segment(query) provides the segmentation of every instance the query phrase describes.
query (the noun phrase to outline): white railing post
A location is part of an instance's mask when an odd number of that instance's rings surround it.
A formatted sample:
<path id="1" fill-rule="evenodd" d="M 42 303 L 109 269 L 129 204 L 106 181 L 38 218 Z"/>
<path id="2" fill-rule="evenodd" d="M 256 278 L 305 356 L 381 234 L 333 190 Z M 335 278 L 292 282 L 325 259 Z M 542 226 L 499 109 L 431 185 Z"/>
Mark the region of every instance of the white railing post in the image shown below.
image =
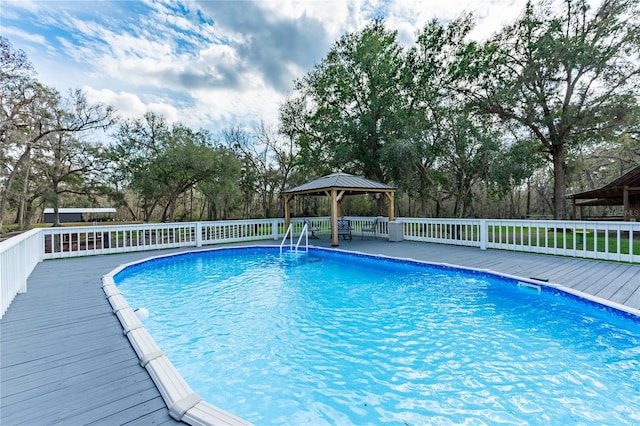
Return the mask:
<path id="1" fill-rule="evenodd" d="M 480 219 L 480 236 L 479 234 L 480 242 L 480 249 L 483 250 L 487 250 L 488 240 L 488 224 L 486 219 Z"/>
<path id="2" fill-rule="evenodd" d="M 30 248 L 28 242 L 23 242 L 16 251 L 19 255 L 18 263 L 21 271 L 27 271 L 28 267 L 29 249 Z M 27 288 L 28 274 L 24 274 L 20 280 L 20 284 L 17 290 L 17 293 L 27 293 Z"/>
<path id="3" fill-rule="evenodd" d="M 202 222 L 196 222 L 195 233 L 196 231 L 196 247 L 198 247 L 198 248 L 203 246 L 202 231 Z"/>
<path id="4" fill-rule="evenodd" d="M 43 261 L 44 260 L 45 248 L 45 241 L 44 232 L 40 231 L 37 235 L 38 241 L 37 246 L 38 244 L 38 263 Z"/>
<path id="5" fill-rule="evenodd" d="M 279 239 L 278 226 L 279 228 L 279 219 L 272 219 L 271 221 L 272 229 L 272 233 L 273 239 L 274 241 Z"/>

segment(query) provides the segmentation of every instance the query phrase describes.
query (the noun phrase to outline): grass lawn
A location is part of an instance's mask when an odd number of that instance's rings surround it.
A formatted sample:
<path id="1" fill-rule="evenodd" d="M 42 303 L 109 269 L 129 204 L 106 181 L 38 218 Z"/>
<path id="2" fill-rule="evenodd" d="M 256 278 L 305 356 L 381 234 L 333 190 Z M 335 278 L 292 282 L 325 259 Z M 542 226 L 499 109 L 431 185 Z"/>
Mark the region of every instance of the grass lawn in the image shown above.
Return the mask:
<path id="1" fill-rule="evenodd" d="M 605 231 L 600 231 L 595 234 L 588 229 L 585 236 L 580 232 L 575 233 L 569 228 L 566 232 L 562 229 L 548 228 L 510 227 L 489 227 L 489 241 L 507 244 L 520 244 L 537 247 L 545 247 L 562 248 L 591 251 L 629 254 L 631 249 L 634 254 L 640 254 L 640 239 L 634 238 L 633 246 L 630 245 L 628 233 L 622 231 L 618 249 L 617 231 L 609 231 L 608 235 Z"/>

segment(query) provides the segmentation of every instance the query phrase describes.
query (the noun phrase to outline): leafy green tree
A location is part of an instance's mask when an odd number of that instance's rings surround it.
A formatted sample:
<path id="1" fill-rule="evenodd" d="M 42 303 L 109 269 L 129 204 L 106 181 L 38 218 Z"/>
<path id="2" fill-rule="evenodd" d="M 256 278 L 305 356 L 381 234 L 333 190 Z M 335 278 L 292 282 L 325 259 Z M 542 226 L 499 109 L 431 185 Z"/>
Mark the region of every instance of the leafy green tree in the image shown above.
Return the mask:
<path id="1" fill-rule="evenodd" d="M 161 221 L 174 221 L 176 202 L 179 196 L 187 191 L 201 181 L 215 175 L 219 164 L 213 148 L 211 144 L 209 135 L 203 131 L 194 131 L 180 124 L 174 124 L 164 143 L 164 152 L 154 161 L 152 169 L 153 177 L 159 181 L 164 189 L 163 193 L 164 206 Z"/>
<path id="2" fill-rule="evenodd" d="M 111 177 L 107 179 L 110 183 L 120 185 L 120 200 L 124 202 L 125 198 L 124 192 L 129 189 L 136 195 L 141 206 L 142 210 L 143 221 L 148 222 L 162 195 L 163 188 L 150 172 L 156 159 L 161 155 L 163 139 L 169 131 L 168 125 L 162 116 L 152 113 L 146 113 L 144 118 L 122 122 L 114 136 L 114 143 L 109 147 L 108 158 L 113 165 L 111 169 Z M 115 192 L 119 189 L 114 186 L 111 186 Z M 111 198 L 116 198 L 113 194 Z"/>
<path id="3" fill-rule="evenodd" d="M 59 211 L 61 194 L 71 194 L 86 195 L 92 193 L 90 176 L 94 172 L 100 171 L 99 146 L 74 138 L 70 133 L 54 133 L 41 140 L 40 155 L 34 159 L 33 166 L 41 177 L 39 186 L 46 204 L 52 206 L 54 210 L 54 226 L 60 226 Z"/>
<path id="4" fill-rule="evenodd" d="M 404 128 L 402 118 L 405 108 L 406 69 L 403 50 L 396 40 L 396 33 L 385 29 L 382 21 L 375 21 L 359 32 L 346 35 L 336 42 L 324 60 L 296 84 L 297 95 L 288 100 L 281 110 L 281 128 L 283 133 L 295 139 L 300 146 L 300 158 L 307 165 L 327 170 L 344 170 L 361 174 L 368 178 L 383 181 L 387 178 L 381 159 L 382 149 L 389 141 L 400 138 Z"/>
<path id="5" fill-rule="evenodd" d="M 416 46 L 411 49 L 406 57 L 406 74 L 411 77 L 405 92 L 406 106 L 402 116 L 404 131 L 402 137 L 396 138 L 384 147 L 382 158 L 395 183 L 413 197 L 419 199 L 422 205 L 422 214 L 426 216 L 426 200 L 431 199 L 436 202 L 438 215 L 440 204 L 447 195 L 443 195 L 443 186 L 456 179 L 447 177 L 441 168 L 442 158 L 455 144 L 452 131 L 452 112 L 465 110 L 464 99 L 456 96 L 453 89 L 458 79 L 466 77 L 459 72 L 459 59 L 466 46 L 466 39 L 474 24 L 471 16 L 465 15 L 446 24 L 434 20 L 428 23 L 418 35 Z"/>
<path id="6" fill-rule="evenodd" d="M 162 206 L 161 221 L 173 221 L 177 201 L 180 196 L 201 182 L 216 174 L 219 164 L 208 133 L 203 131 L 194 131 L 184 125 L 177 123 L 169 127 L 163 117 L 153 113 L 147 113 L 144 118 L 123 123 L 116 136 L 116 142 L 111 148 L 110 158 L 118 166 L 120 177 L 128 183 L 128 187 L 143 200 L 144 220 L 149 221 L 152 213 L 157 206 Z"/>
<path id="7" fill-rule="evenodd" d="M 214 150 L 218 167 L 215 174 L 203 180 L 196 185 L 196 189 L 205 196 L 206 204 L 207 211 L 206 220 L 229 219 L 231 211 L 235 209 L 241 204 L 242 196 L 240 190 L 239 184 L 241 173 L 241 165 L 233 151 L 226 147 L 216 147 Z"/>
<path id="8" fill-rule="evenodd" d="M 568 154 L 576 145 L 599 141 L 616 133 L 623 133 L 625 128 L 630 125 L 637 105 L 637 95 L 639 87 L 640 66 L 637 60 L 640 49 L 639 6 L 636 0 L 604 0 L 596 9 L 591 9 L 587 0 L 565 0 L 562 12 L 555 12 L 550 3 L 528 4 L 522 17 L 496 34 L 480 49 L 474 50 L 474 44 L 469 45 L 470 58 L 467 72 L 480 78 L 467 88 L 466 93 L 484 113 L 491 114 L 512 125 L 517 125 L 528 131 L 537 142 L 539 148 L 552 161 L 554 177 L 553 205 L 555 219 L 566 219 L 566 181 Z"/>
<path id="9" fill-rule="evenodd" d="M 525 139 L 516 139 L 501 149 L 489 165 L 489 188 L 495 198 L 502 199 L 508 196 L 509 200 L 509 216 L 513 218 L 517 215 L 517 207 L 515 201 L 516 194 L 521 188 L 524 183 L 526 187 L 525 217 L 531 214 L 531 196 L 530 179 L 543 163 L 543 159 L 539 149 L 531 140 Z"/>
<path id="10" fill-rule="evenodd" d="M 483 123 L 475 117 L 464 111 L 452 111 L 443 117 L 444 130 L 446 143 L 442 157 L 442 167 L 444 179 L 443 187 L 454 196 L 455 201 L 453 215 L 463 218 L 473 214 L 472 192 L 477 182 L 489 179 L 489 166 L 493 161 L 501 145 L 500 136 L 490 124 Z"/>

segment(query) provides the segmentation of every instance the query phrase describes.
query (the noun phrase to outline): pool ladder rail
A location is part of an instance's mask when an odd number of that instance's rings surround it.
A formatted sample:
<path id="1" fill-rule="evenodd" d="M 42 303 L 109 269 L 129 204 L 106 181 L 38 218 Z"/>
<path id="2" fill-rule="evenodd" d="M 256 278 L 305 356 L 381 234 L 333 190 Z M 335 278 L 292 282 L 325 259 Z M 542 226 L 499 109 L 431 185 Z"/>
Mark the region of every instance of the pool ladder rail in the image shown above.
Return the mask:
<path id="1" fill-rule="evenodd" d="M 288 228 L 280 245 L 280 254 L 282 254 L 283 248 L 288 236 L 290 236 L 289 249 L 292 251 L 298 252 L 303 236 L 305 239 L 305 243 L 304 247 L 306 252 L 308 252 L 308 246 L 309 248 L 308 239 L 308 228 L 307 224 L 305 224 L 298 238 L 297 242 L 294 247 L 293 240 L 294 237 L 293 232 L 293 224 L 290 224 Z"/>

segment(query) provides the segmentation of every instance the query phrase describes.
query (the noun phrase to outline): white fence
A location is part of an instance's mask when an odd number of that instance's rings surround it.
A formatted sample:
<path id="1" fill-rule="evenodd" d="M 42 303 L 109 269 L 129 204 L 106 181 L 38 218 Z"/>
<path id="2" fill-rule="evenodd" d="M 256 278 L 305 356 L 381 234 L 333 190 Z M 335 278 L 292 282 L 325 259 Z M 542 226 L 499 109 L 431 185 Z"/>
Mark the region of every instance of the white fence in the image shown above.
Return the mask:
<path id="1" fill-rule="evenodd" d="M 68 227 L 35 229 L 0 243 L 0 317 L 4 314 L 17 293 L 26 291 L 27 278 L 40 260 L 183 247 L 196 247 L 224 243 L 264 240 L 279 240 L 285 233 L 284 219 L 247 220 L 153 224 Z M 528 220 L 400 218 L 405 240 L 476 247 L 483 249 L 498 249 L 606 260 L 640 263 L 640 222 L 607 222 Z M 376 217 L 344 217 L 351 222 L 351 228 L 356 235 L 361 229 L 370 227 Z M 331 231 L 330 217 L 309 218 L 311 226 L 319 228 L 316 234 L 329 235 Z M 384 237 L 388 235 L 388 219 L 379 216 L 376 235 Z M 296 218 L 292 220 L 294 234 L 299 234 L 304 226 L 304 218 Z"/>
<path id="2" fill-rule="evenodd" d="M 632 222 L 602 222 L 580 221 L 474 219 L 440 219 L 402 218 L 405 239 L 409 240 L 477 247 L 483 249 L 498 249 L 596 259 L 640 263 L 640 223 Z"/>
<path id="3" fill-rule="evenodd" d="M 29 276 L 38 263 L 43 260 L 43 246 L 42 233 L 38 230 L 31 230 L 2 242 L 0 242 L 0 319 L 2 317 L 17 294 L 26 292 L 27 288 L 27 280 Z"/>
<path id="4" fill-rule="evenodd" d="M 157 224 L 123 225 L 48 228 L 42 228 L 44 244 L 43 258 L 47 259 L 128 252 L 183 247 L 199 247 L 206 245 L 235 242 L 252 241 L 263 239 L 277 239 L 280 234 L 280 229 L 283 225 L 283 220 L 276 219 L 249 220 L 206 222 L 167 223 Z"/>

